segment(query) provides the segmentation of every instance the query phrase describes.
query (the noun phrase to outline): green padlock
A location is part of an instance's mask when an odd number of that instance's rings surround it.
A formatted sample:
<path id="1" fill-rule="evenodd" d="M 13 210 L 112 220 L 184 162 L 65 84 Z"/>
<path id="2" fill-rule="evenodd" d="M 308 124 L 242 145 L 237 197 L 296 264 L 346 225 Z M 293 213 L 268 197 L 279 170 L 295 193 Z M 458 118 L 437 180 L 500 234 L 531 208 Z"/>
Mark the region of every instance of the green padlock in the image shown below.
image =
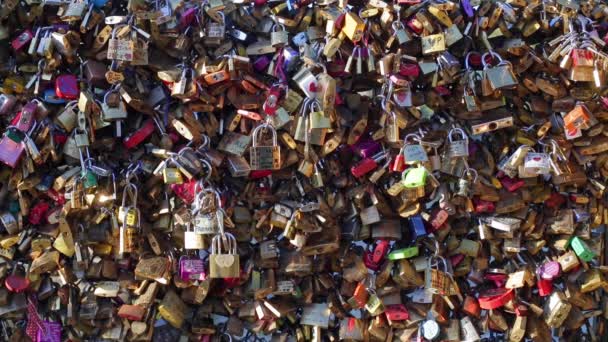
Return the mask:
<path id="1" fill-rule="evenodd" d="M 8 129 L 6 132 L 6 136 L 13 141 L 17 143 L 21 142 L 23 141 L 23 137 L 18 133 L 18 130 L 14 129 Z"/>
<path id="2" fill-rule="evenodd" d="M 388 255 L 388 259 L 391 260 L 408 259 L 419 255 L 419 248 L 416 246 L 412 246 L 414 247 L 410 247 L 397 250 L 393 251 Z"/>
<path id="3" fill-rule="evenodd" d="M 570 242 L 570 246 L 574 252 L 575 252 L 578 257 L 586 262 L 590 262 L 596 255 L 595 254 L 590 248 L 582 239 L 577 236 L 574 236 Z"/>
<path id="4" fill-rule="evenodd" d="M 428 176 L 428 172 L 426 168 L 422 166 L 419 167 L 406 169 L 402 174 L 402 181 L 403 185 L 407 188 L 417 188 L 423 186 L 425 186 L 427 177 Z"/>
<path id="5" fill-rule="evenodd" d="M 87 170 L 84 176 L 84 180 L 83 184 L 85 189 L 89 189 L 96 188 L 98 185 L 97 177 L 96 176 L 91 170 Z"/>

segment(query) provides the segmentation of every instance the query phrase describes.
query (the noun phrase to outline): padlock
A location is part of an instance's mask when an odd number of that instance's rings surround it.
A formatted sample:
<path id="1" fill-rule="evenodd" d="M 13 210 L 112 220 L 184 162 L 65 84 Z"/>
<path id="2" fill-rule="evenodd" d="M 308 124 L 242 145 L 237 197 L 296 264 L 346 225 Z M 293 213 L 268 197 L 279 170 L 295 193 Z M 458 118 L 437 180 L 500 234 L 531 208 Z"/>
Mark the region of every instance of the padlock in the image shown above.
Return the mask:
<path id="1" fill-rule="evenodd" d="M 449 154 L 451 158 L 467 158 L 469 155 L 469 149 L 468 138 L 466 134 L 461 128 L 455 128 L 450 131 L 448 135 L 449 149 Z M 463 139 L 458 140 L 454 140 L 455 138 L 454 133 L 461 135 L 459 136 Z"/>
<path id="2" fill-rule="evenodd" d="M 210 270 L 210 278 L 237 278 L 240 273 L 240 269 L 239 256 L 236 250 L 237 247 L 236 240 L 232 234 L 228 233 L 217 235 L 212 239 L 212 250 L 209 258 Z M 227 245 L 225 252 L 222 247 L 223 245 Z"/>
<path id="3" fill-rule="evenodd" d="M 429 173 L 425 167 L 419 166 L 420 167 L 410 168 L 406 169 L 402 174 L 402 181 L 403 185 L 407 188 L 416 188 L 421 187 L 426 185 L 426 180 L 429 175 Z"/>
<path id="4" fill-rule="evenodd" d="M 271 41 L 271 45 L 274 47 L 278 47 L 284 45 L 288 43 L 288 33 L 283 25 L 277 24 L 279 25 L 273 25 L 273 27 L 270 35 Z"/>
<path id="5" fill-rule="evenodd" d="M 133 61 L 134 43 L 131 39 L 120 39 L 116 37 L 117 33 L 119 29 L 121 30 L 128 26 L 125 25 L 117 25 L 112 31 L 111 37 L 108 41 L 107 59 L 113 60 L 126 61 Z"/>
<path id="6" fill-rule="evenodd" d="M 102 104 L 101 103 L 102 119 L 106 121 L 122 120 L 127 118 L 127 112 L 126 107 L 123 101 L 118 96 L 117 104 L 110 105 L 108 101 L 109 96 L 113 95 L 119 96 L 119 93 L 117 91 L 111 92 L 113 91 L 108 91 L 104 96 Z"/>
<path id="7" fill-rule="evenodd" d="M 255 128 L 252 134 L 252 145 L 250 149 L 250 164 L 252 170 L 276 170 L 280 168 L 281 161 L 280 158 L 280 147 L 278 144 L 276 130 L 269 124 L 263 124 Z M 272 145 L 268 146 L 258 146 L 259 135 L 263 129 L 267 129 L 271 131 L 272 135 Z"/>
<path id="8" fill-rule="evenodd" d="M 484 77 L 488 80 L 492 90 L 513 88 L 519 83 L 512 69 L 511 63 L 502 59 L 499 54 L 492 52 L 487 52 L 481 58 L 484 68 Z M 486 62 L 487 57 L 495 58 L 499 61 L 495 67 Z"/>
<path id="9" fill-rule="evenodd" d="M 206 274 L 203 260 L 198 258 L 193 258 L 182 256 L 179 261 L 179 273 L 182 280 L 187 281 L 197 280 L 198 281 L 202 281 L 206 279 Z"/>
<path id="10" fill-rule="evenodd" d="M 190 230 L 190 224 L 187 229 L 184 233 L 184 248 L 187 249 L 200 249 L 204 248 L 204 240 L 202 235 Z M 180 262 L 180 268 L 181 266 L 181 260 Z"/>
<path id="11" fill-rule="evenodd" d="M 14 264 L 11 274 L 6 277 L 4 281 L 4 284 L 9 291 L 16 293 L 24 292 L 30 285 L 30 280 L 23 265 L 21 264 Z"/>

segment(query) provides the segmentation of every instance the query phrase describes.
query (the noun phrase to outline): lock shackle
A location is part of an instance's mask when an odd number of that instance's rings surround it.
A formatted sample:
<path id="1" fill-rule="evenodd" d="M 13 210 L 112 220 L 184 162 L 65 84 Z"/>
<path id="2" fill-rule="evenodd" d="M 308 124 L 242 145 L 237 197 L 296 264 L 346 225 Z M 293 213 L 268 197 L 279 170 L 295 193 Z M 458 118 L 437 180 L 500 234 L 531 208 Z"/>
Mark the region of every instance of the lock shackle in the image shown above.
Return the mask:
<path id="1" fill-rule="evenodd" d="M 472 70 L 472 68 L 470 66 L 469 61 L 472 54 L 478 54 L 480 53 L 473 51 L 471 51 L 467 53 L 465 57 L 465 70 Z M 483 60 L 483 54 L 482 56 L 482 62 Z"/>
<path id="2" fill-rule="evenodd" d="M 280 28 L 281 28 L 281 31 L 286 31 L 286 29 L 284 25 L 282 24 L 273 24 L 272 28 L 272 32 L 278 32 L 277 29 Z"/>
<path id="3" fill-rule="evenodd" d="M 127 196 L 129 197 L 133 206 L 136 207 L 137 205 L 138 189 L 136 185 L 130 182 L 128 182 L 123 189 L 122 202 L 121 206 L 125 207 L 126 206 L 126 202 Z"/>
<path id="4" fill-rule="evenodd" d="M 391 26 L 395 32 L 399 30 L 400 29 L 405 29 L 405 27 L 401 21 L 399 20 L 395 20 L 397 21 L 393 21 L 393 24 L 392 22 Z"/>
<path id="5" fill-rule="evenodd" d="M 106 104 L 107 106 L 107 100 L 109 95 L 112 93 L 120 94 L 118 90 L 110 89 L 104 95 L 103 100 L 103 104 Z M 118 100 L 121 102 L 122 100 L 123 99 Z M 74 102 L 76 102 L 75 100 Z"/>
<path id="6" fill-rule="evenodd" d="M 231 254 L 236 255 L 237 253 L 236 248 L 237 250 L 237 245 L 235 237 L 230 233 L 221 233 L 223 234 L 218 234 L 213 237 L 212 242 L 212 249 L 211 254 L 222 254 L 222 240 L 227 244 L 226 249 L 227 254 Z"/>
<path id="7" fill-rule="evenodd" d="M 411 134 L 407 134 L 404 138 L 404 146 L 408 144 L 410 144 L 411 141 L 421 143 L 421 139 L 422 139 L 419 135 L 414 133 L 409 133 Z"/>
<path id="8" fill-rule="evenodd" d="M 224 217 L 225 213 L 223 209 L 221 207 L 217 210 L 216 214 L 216 218 L 218 226 L 219 234 L 223 235 L 225 232 L 224 221 Z"/>
<path id="9" fill-rule="evenodd" d="M 468 168 L 463 171 L 463 177 L 468 177 L 470 180 L 470 175 L 472 174 L 473 176 L 472 181 L 474 185 L 477 181 L 478 177 L 478 172 L 476 169 L 472 168 Z"/>
<path id="10" fill-rule="evenodd" d="M 504 62 L 504 61 L 501 56 L 497 53 L 491 50 L 482 55 L 481 59 L 484 70 L 485 69 L 489 68 L 493 65 L 489 64 L 492 62 L 486 62 L 486 58 L 487 56 L 491 56 L 492 58 L 496 58 L 498 61 L 497 65 L 498 65 Z"/>
<path id="11" fill-rule="evenodd" d="M 272 139 L 273 143 L 273 147 L 278 145 L 277 139 L 277 135 L 276 131 L 272 125 L 266 122 L 260 125 L 254 129 L 252 136 L 252 147 L 255 147 L 254 148 L 258 146 L 257 144 L 258 136 L 263 128 L 270 129 L 272 133 L 273 138 Z"/>
<path id="12" fill-rule="evenodd" d="M 451 142 L 449 143 L 454 142 L 454 133 L 459 134 L 463 138 L 462 140 L 466 141 L 468 144 L 468 137 L 463 129 L 459 128 L 453 128 L 449 131 L 448 136 L 448 141 Z"/>
<path id="13" fill-rule="evenodd" d="M 304 116 L 305 118 L 308 114 L 308 111 L 306 110 L 312 100 L 311 98 L 306 97 L 303 101 L 301 106 L 300 109 L 300 115 Z"/>
<path id="14" fill-rule="evenodd" d="M 310 109 L 310 112 L 315 112 L 315 106 L 317 110 L 318 111 L 322 111 L 321 105 L 320 104 L 318 100 L 314 99 L 315 100 L 311 100 L 309 105 Z"/>

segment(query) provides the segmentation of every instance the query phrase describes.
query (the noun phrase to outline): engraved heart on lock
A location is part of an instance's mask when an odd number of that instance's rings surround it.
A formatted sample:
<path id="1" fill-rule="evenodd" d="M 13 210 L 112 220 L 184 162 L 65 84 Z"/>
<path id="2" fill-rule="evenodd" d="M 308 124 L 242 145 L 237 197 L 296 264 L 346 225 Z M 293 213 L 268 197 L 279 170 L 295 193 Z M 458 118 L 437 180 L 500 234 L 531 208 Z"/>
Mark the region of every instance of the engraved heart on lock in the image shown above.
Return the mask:
<path id="1" fill-rule="evenodd" d="M 217 264 L 218 265 L 222 267 L 230 267 L 234 263 L 235 259 L 234 255 L 218 255 L 215 257 L 215 261 Z"/>

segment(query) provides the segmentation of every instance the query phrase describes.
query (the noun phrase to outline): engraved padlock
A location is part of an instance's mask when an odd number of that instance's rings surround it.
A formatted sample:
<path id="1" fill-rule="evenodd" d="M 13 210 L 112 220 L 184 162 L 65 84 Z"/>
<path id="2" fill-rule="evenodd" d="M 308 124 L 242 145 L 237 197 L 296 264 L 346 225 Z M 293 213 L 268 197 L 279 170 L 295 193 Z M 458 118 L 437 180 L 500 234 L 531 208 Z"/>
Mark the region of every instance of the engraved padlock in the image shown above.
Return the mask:
<path id="1" fill-rule="evenodd" d="M 404 145 L 402 151 L 404 158 L 406 164 L 410 164 L 423 163 L 429 161 L 428 156 L 424 148 L 420 143 L 421 139 L 417 134 L 407 134 L 404 139 Z"/>
<path id="2" fill-rule="evenodd" d="M 452 158 L 467 158 L 469 155 L 468 137 L 462 129 L 458 128 L 454 128 L 449 131 L 448 138 L 449 146 L 448 144 L 449 152 L 449 156 Z M 460 135 L 460 140 L 455 140 L 456 136 L 454 135 Z"/>
<path id="3" fill-rule="evenodd" d="M 129 61 L 133 61 L 134 43 L 131 39 L 120 39 L 116 37 L 118 30 L 128 25 L 117 25 L 112 31 L 112 37 L 108 40 L 107 59 L 112 60 Z"/>
<path id="4" fill-rule="evenodd" d="M 278 144 L 276 130 L 269 123 L 265 123 L 255 128 L 253 132 L 252 137 L 252 145 L 250 149 L 250 164 L 252 170 L 276 170 L 280 168 L 280 147 Z M 272 145 L 262 146 L 258 146 L 259 135 L 263 129 L 269 129 L 272 134 Z"/>

